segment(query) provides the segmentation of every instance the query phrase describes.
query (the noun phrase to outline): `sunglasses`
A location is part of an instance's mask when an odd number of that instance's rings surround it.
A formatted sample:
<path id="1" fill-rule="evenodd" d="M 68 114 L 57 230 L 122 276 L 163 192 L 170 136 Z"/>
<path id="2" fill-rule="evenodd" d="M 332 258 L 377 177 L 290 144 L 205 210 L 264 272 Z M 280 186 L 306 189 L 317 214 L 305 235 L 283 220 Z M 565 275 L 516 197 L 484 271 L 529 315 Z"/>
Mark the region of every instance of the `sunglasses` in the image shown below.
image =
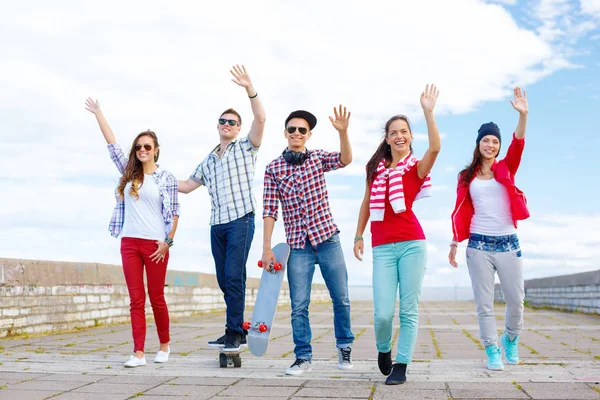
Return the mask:
<path id="1" fill-rule="evenodd" d="M 234 126 L 238 124 L 239 123 L 235 120 L 230 120 L 221 118 L 218 122 L 219 122 L 220 125 L 225 125 L 226 123 L 230 126 Z"/>
<path id="2" fill-rule="evenodd" d="M 148 151 L 152 150 L 152 145 L 148 144 L 144 144 L 143 147 L 146 151 Z M 134 148 L 136 152 L 141 150 L 142 149 L 142 145 L 138 144 L 137 143 L 134 147 Z"/>
<path id="3" fill-rule="evenodd" d="M 300 127 L 288 126 L 286 129 L 289 134 L 293 134 L 297 129 L 301 135 L 305 135 L 308 133 L 308 129 L 304 127 Z"/>

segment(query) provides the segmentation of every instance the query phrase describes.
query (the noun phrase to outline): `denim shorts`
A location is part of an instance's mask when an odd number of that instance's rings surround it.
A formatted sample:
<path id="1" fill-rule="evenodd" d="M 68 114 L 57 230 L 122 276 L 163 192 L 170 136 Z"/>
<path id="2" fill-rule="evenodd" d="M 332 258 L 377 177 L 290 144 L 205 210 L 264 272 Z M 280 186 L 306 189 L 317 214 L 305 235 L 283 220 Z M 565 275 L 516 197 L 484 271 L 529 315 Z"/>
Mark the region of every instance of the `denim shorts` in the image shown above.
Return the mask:
<path id="1" fill-rule="evenodd" d="M 517 251 L 517 256 L 521 256 L 520 246 L 517 234 L 514 234 L 502 236 L 492 236 L 476 234 L 471 234 L 468 243 L 468 248 L 489 252 L 508 252 Z"/>

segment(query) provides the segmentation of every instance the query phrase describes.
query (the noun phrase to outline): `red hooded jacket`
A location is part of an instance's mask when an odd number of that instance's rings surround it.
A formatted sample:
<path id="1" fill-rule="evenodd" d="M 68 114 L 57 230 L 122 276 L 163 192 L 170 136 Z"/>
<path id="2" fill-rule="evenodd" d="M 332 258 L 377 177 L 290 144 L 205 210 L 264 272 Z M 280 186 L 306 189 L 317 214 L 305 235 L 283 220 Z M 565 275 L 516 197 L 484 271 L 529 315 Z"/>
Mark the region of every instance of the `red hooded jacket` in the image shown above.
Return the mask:
<path id="1" fill-rule="evenodd" d="M 517 226 L 517 221 L 527 219 L 530 215 L 527 206 L 527 201 L 523 192 L 516 187 L 515 182 L 515 176 L 521 161 L 522 154 L 524 149 L 525 139 L 517 139 L 513 132 L 513 139 L 507 151 L 505 158 L 499 161 L 495 160 L 491 168 L 494 173 L 494 178 L 505 187 L 509 196 L 511 213 L 515 229 Z M 453 235 L 453 240 L 460 242 L 469 238 L 471 221 L 474 214 L 474 210 L 471 198 L 469 192 L 469 185 L 466 185 L 461 182 L 461 175 L 458 182 L 457 189 L 457 198 L 455 208 L 451 216 Z"/>

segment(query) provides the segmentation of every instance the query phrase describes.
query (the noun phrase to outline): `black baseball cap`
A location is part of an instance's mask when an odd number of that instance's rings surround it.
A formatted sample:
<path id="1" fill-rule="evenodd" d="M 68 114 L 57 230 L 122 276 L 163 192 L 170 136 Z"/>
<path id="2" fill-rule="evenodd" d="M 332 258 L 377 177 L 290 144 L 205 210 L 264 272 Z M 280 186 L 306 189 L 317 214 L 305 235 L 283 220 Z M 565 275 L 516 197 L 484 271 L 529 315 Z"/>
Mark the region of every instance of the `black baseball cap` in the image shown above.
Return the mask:
<path id="1" fill-rule="evenodd" d="M 286 128 L 289 121 L 290 120 L 294 118 L 301 118 L 305 120 L 306 120 L 309 125 L 310 130 L 314 129 L 317 123 L 317 118 L 311 113 L 307 111 L 303 110 L 297 110 L 293 112 L 286 118 L 285 122 L 285 126 Z"/>

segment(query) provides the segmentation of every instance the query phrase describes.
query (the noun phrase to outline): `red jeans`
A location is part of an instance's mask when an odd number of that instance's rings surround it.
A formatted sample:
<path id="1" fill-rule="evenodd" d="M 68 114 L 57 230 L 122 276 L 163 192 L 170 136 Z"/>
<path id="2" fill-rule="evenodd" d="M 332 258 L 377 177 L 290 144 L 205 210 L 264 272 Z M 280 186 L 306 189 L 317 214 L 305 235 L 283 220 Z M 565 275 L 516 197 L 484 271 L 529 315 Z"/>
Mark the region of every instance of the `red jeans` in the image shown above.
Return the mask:
<path id="1" fill-rule="evenodd" d="M 151 261 L 150 257 L 157 249 L 156 241 L 152 240 L 124 237 L 121 241 L 121 250 L 123 269 L 130 297 L 130 309 L 132 329 L 134 344 L 134 351 L 144 351 L 144 347 L 146 335 L 146 326 L 145 309 L 146 293 L 144 283 L 144 267 L 146 267 L 146 273 L 148 292 L 158 333 L 160 343 L 166 343 L 170 342 L 169 331 L 169 317 L 167 305 L 164 296 L 164 289 L 169 253 L 168 251 L 164 260 L 157 263 Z"/>

